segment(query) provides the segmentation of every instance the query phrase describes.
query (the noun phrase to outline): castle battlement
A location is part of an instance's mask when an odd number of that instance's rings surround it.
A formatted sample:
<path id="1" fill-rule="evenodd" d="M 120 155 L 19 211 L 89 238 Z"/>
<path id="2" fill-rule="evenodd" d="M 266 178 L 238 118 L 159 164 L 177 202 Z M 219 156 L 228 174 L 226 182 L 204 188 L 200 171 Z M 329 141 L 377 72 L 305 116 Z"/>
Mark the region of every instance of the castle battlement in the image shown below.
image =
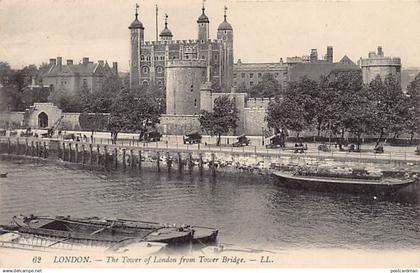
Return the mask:
<path id="1" fill-rule="evenodd" d="M 192 39 L 188 40 L 178 40 L 158 41 L 142 41 L 141 45 L 149 46 L 158 45 L 170 45 L 175 44 L 190 45 L 194 45 L 201 44 L 201 40 L 197 40 Z M 215 39 L 209 39 L 204 42 L 204 44 L 212 43 L 215 44 L 221 44 L 222 42 L 221 40 Z"/>
<path id="2" fill-rule="evenodd" d="M 246 107 L 249 108 L 264 108 L 268 107 L 269 103 L 275 99 L 272 98 L 248 98 L 246 101 Z"/>
<path id="3" fill-rule="evenodd" d="M 360 62 L 361 66 L 363 67 L 368 66 L 401 66 L 401 59 L 397 57 L 374 57 L 376 58 L 361 59 Z"/>

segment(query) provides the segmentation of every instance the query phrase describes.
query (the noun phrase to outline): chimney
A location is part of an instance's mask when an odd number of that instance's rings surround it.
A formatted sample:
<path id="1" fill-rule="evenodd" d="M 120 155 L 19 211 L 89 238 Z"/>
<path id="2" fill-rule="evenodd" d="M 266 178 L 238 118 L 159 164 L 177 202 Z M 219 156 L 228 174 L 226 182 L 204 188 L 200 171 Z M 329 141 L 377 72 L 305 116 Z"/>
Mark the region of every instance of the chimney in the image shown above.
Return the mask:
<path id="1" fill-rule="evenodd" d="M 327 62 L 332 63 L 333 63 L 333 47 L 331 46 L 327 46 L 327 59 L 326 57 Z"/>
<path id="2" fill-rule="evenodd" d="M 101 67 L 105 66 L 104 65 L 104 60 L 99 60 L 98 62 Z"/>
<path id="3" fill-rule="evenodd" d="M 50 58 L 49 62 L 50 66 L 55 66 L 56 64 L 56 59 L 52 58 Z"/>
<path id="4" fill-rule="evenodd" d="M 284 59 L 280 58 L 280 64 L 283 64 L 283 60 Z"/>
<path id="5" fill-rule="evenodd" d="M 377 50 L 377 54 L 379 57 L 383 57 L 384 55 L 383 51 L 382 50 L 382 46 L 378 46 Z"/>
<path id="6" fill-rule="evenodd" d="M 318 60 L 318 56 L 317 49 L 311 49 L 310 60 L 310 62 L 317 62 Z"/>
<path id="7" fill-rule="evenodd" d="M 73 65 L 73 60 L 69 59 L 67 61 L 67 65 Z"/>
<path id="8" fill-rule="evenodd" d="M 57 64 L 61 70 L 62 64 L 62 57 L 57 57 Z"/>
<path id="9" fill-rule="evenodd" d="M 85 65 L 89 63 L 89 57 L 83 57 L 83 64 Z"/>
<path id="10" fill-rule="evenodd" d="M 113 62 L 112 70 L 115 75 L 118 76 L 118 63 L 117 62 Z"/>

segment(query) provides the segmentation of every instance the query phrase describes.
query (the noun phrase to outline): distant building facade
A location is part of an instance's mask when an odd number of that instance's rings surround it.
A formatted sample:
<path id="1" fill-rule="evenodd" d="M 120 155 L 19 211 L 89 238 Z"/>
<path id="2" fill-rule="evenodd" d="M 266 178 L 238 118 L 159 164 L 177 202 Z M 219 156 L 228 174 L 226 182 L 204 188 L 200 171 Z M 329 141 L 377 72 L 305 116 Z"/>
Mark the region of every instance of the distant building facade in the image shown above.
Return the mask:
<path id="1" fill-rule="evenodd" d="M 368 53 L 368 58 L 360 58 L 359 63 L 361 70 L 362 68 L 363 82 L 367 85 L 379 75 L 383 81 L 386 77 L 390 74 L 394 76 L 400 83 L 401 81 L 401 59 L 397 57 L 388 57 L 384 56 L 384 53 L 381 46 L 379 45 L 376 53 L 373 51 Z"/>
<path id="2" fill-rule="evenodd" d="M 262 76 L 267 73 L 271 75 L 284 87 L 288 80 L 288 65 L 284 63 L 282 59 L 277 63 L 244 63 L 239 59 L 237 63 L 234 65 L 233 76 L 233 85 L 237 87 L 242 85 L 249 89 L 256 85 L 262 81 Z"/>
<path id="3" fill-rule="evenodd" d="M 209 30 L 210 21 L 206 14 L 203 5 L 202 12 L 197 21 L 198 33 L 196 40 L 173 40 L 173 35 L 168 27 L 167 16 L 165 16 L 165 27 L 159 35 L 161 41 L 145 41 L 143 24 L 139 21 L 137 9 L 135 15 L 135 19 L 129 27 L 131 39 L 130 66 L 130 86 L 134 88 L 142 85 L 146 86 L 151 84 L 161 86 L 166 86 L 166 65 L 169 60 L 186 60 L 184 61 L 198 60 L 205 63 L 209 70 L 210 80 L 230 89 L 232 85 L 233 67 L 233 28 L 227 21 L 225 8 L 224 21 L 218 26 L 217 33 L 217 39 L 211 41 Z"/>
<path id="4" fill-rule="evenodd" d="M 47 73 L 42 76 L 42 82 L 43 86 L 49 87 L 53 90 L 63 90 L 75 94 L 76 92 L 85 88 L 89 89 L 91 92 L 101 90 L 104 82 L 109 77 L 118 76 L 118 65 L 115 61 L 111 68 L 108 63 L 101 60 L 96 63 L 92 62 L 86 57 L 84 57 L 82 63 L 74 64 L 73 60 L 67 60 L 64 65 L 60 56 L 55 59 L 50 59 L 49 63 L 50 67 Z"/>

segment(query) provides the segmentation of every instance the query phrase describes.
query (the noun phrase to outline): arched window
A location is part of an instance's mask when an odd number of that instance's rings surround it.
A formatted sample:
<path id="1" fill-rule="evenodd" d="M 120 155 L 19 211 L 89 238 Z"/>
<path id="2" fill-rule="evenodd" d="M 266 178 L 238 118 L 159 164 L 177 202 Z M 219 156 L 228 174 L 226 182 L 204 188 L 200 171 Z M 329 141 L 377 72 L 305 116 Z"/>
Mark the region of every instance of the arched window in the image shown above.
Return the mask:
<path id="1" fill-rule="evenodd" d="M 160 86 L 164 85 L 163 84 L 163 83 L 160 79 L 158 82 L 159 87 Z"/>
<path id="2" fill-rule="evenodd" d="M 146 80 L 145 79 L 142 83 L 143 86 L 148 86 L 148 81 Z"/>
<path id="3" fill-rule="evenodd" d="M 160 60 L 164 60 L 165 58 L 166 57 L 162 56 L 161 55 Z"/>
<path id="4" fill-rule="evenodd" d="M 149 68 L 146 66 L 145 66 L 142 68 L 143 74 L 148 74 L 149 72 Z"/>
<path id="5" fill-rule="evenodd" d="M 158 73 L 163 73 L 163 67 L 161 66 L 157 66 L 156 70 L 157 70 Z"/>
<path id="6" fill-rule="evenodd" d="M 140 58 L 141 61 L 144 61 L 145 58 L 144 55 L 141 55 Z"/>
<path id="7" fill-rule="evenodd" d="M 194 86 L 192 85 L 191 84 L 190 91 L 193 92 L 194 88 L 193 90 Z"/>
<path id="8" fill-rule="evenodd" d="M 146 58 L 147 61 L 150 61 L 150 57 L 149 54 Z"/>
<path id="9" fill-rule="evenodd" d="M 194 107 L 197 107 L 197 99 L 194 99 Z"/>

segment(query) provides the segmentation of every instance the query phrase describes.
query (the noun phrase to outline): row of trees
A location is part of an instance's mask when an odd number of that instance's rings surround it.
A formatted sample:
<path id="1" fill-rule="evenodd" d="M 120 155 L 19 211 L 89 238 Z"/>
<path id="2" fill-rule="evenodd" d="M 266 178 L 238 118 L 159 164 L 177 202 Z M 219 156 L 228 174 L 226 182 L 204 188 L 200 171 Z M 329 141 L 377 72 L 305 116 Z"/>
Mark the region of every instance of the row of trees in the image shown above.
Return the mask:
<path id="1" fill-rule="evenodd" d="M 364 134 L 376 135 L 379 142 L 384 137 L 396 138 L 403 133 L 409 133 L 412 139 L 416 131 L 416 112 L 418 108 L 420 89 L 420 76 L 419 74 L 409 86 L 407 95 L 402 92 L 399 82 L 389 74 L 383 81 L 379 76 L 367 86 L 363 86 L 361 74 L 355 71 L 339 71 L 331 74 L 327 77 L 322 77 L 319 83 L 305 77 L 299 81 L 290 83 L 282 96 L 276 96 L 273 102 L 269 105 L 266 118 L 269 127 L 274 129 L 278 133 L 285 134 L 287 130 L 296 132 L 297 136 L 304 130 L 316 129 L 319 135 L 324 131 L 343 140 L 346 132 L 350 133 L 359 140 Z"/>

